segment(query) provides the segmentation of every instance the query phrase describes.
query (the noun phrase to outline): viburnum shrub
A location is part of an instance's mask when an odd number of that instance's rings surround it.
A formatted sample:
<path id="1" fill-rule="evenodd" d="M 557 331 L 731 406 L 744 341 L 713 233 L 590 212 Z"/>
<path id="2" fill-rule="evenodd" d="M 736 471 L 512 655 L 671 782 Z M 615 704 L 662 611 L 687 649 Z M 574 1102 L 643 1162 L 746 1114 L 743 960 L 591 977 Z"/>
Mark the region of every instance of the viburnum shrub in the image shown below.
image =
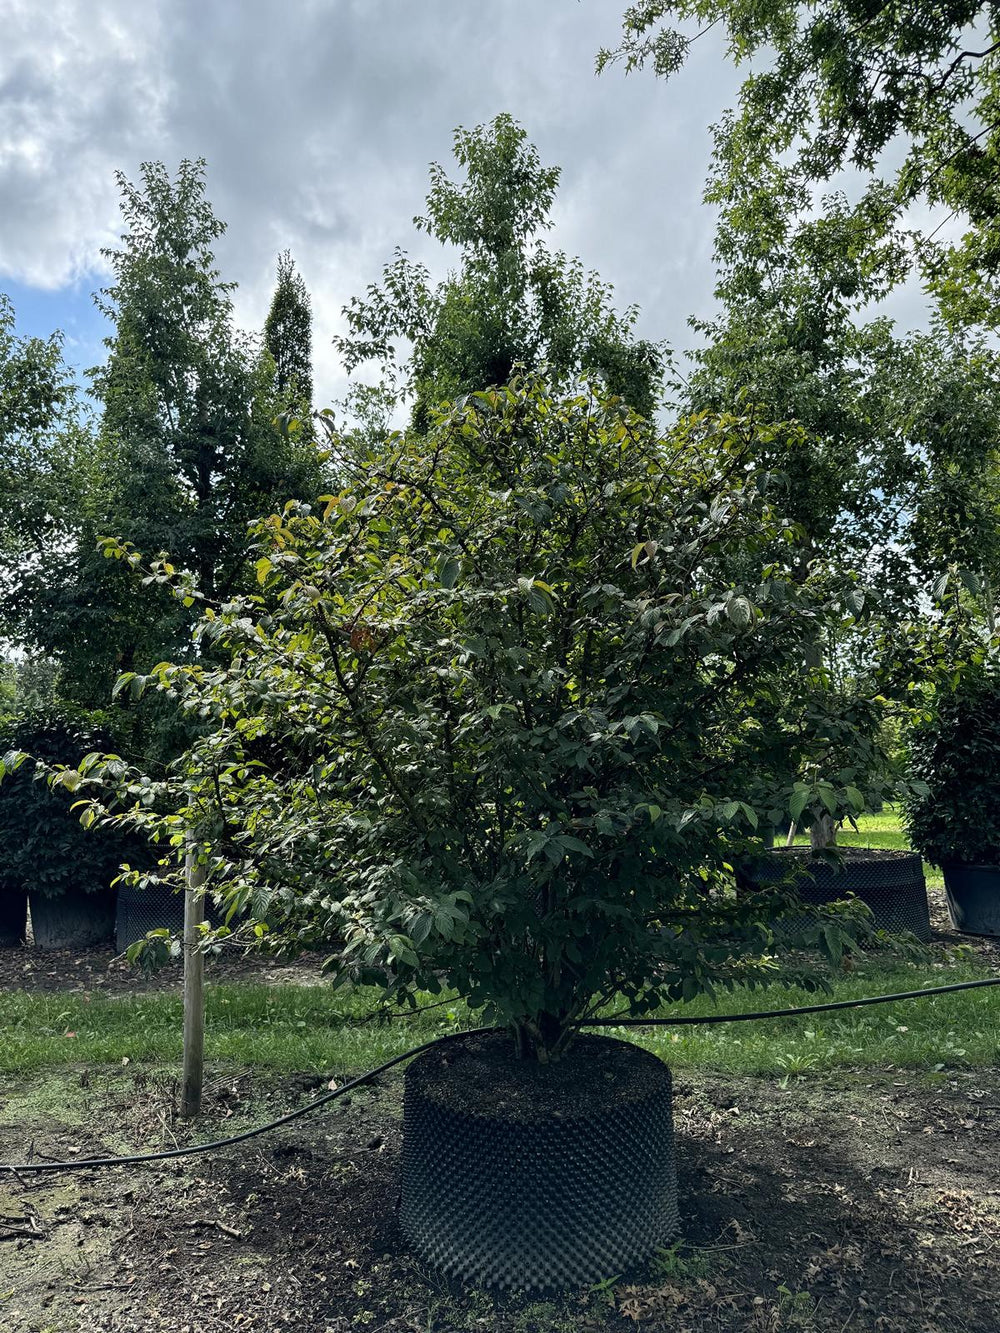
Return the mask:
<path id="1" fill-rule="evenodd" d="M 793 448 L 799 429 L 736 416 L 692 416 L 665 434 L 590 387 L 560 399 L 529 374 L 504 388 L 471 395 L 440 416 L 428 434 L 394 437 L 361 480 L 314 511 L 296 503 L 256 525 L 258 594 L 204 609 L 197 631 L 201 657 L 122 679 L 120 689 L 160 689 L 201 722 L 204 732 L 161 781 L 95 755 L 64 781 L 82 785 L 93 818 L 108 784 L 129 801 L 132 819 L 178 847 L 198 846 L 217 894 L 265 922 L 276 940 L 339 939 L 329 965 L 338 976 L 381 985 L 396 999 L 447 985 L 514 1031 L 523 1053 L 545 1061 L 563 1053 L 580 1021 L 616 996 L 633 1014 L 719 988 L 761 984 L 780 976 L 772 927 L 782 894 L 736 897 L 728 868 L 735 856 L 754 846 L 758 812 L 775 798 L 756 781 L 764 754 L 775 769 L 770 724 L 787 693 L 813 673 L 817 626 L 850 620 L 853 583 L 799 562 L 797 532 L 782 516 L 782 477 L 756 472 L 762 436 L 782 431 Z M 838 961 L 849 911 L 817 914 L 817 934 Z M 145 574 L 196 600 L 197 587 L 160 560 Z M 107 552 L 139 565 L 138 553 L 110 542 Z M 836 801 L 850 810 L 851 795 L 834 785 Z"/>

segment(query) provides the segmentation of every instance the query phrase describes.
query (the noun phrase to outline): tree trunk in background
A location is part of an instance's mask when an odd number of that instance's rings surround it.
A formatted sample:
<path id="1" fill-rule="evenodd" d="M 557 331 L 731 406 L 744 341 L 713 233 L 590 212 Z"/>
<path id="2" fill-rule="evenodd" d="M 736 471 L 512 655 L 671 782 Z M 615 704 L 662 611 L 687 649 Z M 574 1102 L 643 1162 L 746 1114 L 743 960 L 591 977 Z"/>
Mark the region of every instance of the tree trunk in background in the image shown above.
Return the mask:
<path id="1" fill-rule="evenodd" d="M 832 816 L 825 814 L 810 827 L 810 843 L 812 851 L 819 851 L 835 844 L 836 840 L 836 824 Z"/>

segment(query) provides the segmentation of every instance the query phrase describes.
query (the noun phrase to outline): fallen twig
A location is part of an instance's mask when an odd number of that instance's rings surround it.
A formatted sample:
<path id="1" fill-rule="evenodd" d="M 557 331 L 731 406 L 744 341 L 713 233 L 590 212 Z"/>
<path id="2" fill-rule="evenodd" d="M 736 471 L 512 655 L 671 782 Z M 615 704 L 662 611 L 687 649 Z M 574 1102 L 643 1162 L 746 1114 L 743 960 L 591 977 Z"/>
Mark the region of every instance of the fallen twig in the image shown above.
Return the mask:
<path id="1" fill-rule="evenodd" d="M 224 1234 L 235 1239 L 243 1239 L 243 1233 L 230 1225 L 218 1219 L 197 1218 L 188 1221 L 187 1226 L 194 1228 L 200 1228 L 216 1229 Z"/>
<path id="2" fill-rule="evenodd" d="M 37 1240 L 47 1238 L 48 1233 L 40 1224 L 34 1215 L 21 1218 L 13 1219 L 0 1219 L 0 1241 L 23 1238 Z"/>

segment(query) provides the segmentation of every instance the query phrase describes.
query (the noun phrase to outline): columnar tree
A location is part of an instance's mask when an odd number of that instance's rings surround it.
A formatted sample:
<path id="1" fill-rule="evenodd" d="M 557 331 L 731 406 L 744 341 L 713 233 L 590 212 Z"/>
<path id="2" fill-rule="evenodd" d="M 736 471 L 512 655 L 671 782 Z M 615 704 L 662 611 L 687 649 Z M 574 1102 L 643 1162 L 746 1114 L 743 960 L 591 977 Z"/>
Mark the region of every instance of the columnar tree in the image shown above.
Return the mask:
<path id="1" fill-rule="evenodd" d="M 220 280 L 212 249 L 224 230 L 205 196 L 204 162 L 182 162 L 173 179 L 161 163 L 144 163 L 138 185 L 119 175 L 125 230 L 120 245 L 105 252 L 114 277 L 97 302 L 113 325 L 106 363 L 91 373 L 102 411 L 100 430 L 70 544 L 52 545 L 36 566 L 23 571 L 20 582 L 27 637 L 62 661 L 69 696 L 87 704 L 105 704 L 117 673 L 182 650 L 190 618 L 169 597 L 142 596 L 97 549 L 98 537 L 114 535 L 197 571 L 202 586 L 221 597 L 246 585 L 249 521 L 290 497 L 312 497 L 319 488 L 319 465 L 312 441 L 292 438 L 275 423 L 281 409 L 268 359 L 232 326 L 231 284 Z"/>
<path id="2" fill-rule="evenodd" d="M 286 251 L 278 256 L 278 280 L 264 327 L 264 345 L 274 364 L 274 382 L 277 399 L 291 412 L 307 423 L 312 411 L 313 380 L 312 375 L 312 313 L 309 295 L 302 277 L 296 270 L 290 252 Z"/>

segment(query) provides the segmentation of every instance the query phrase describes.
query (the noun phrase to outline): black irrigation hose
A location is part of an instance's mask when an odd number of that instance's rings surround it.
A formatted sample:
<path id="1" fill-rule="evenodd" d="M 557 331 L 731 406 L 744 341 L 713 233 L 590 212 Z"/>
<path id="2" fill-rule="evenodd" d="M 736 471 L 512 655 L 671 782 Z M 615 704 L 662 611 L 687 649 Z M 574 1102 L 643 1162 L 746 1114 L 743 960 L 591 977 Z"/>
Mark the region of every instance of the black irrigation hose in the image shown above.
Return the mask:
<path id="1" fill-rule="evenodd" d="M 481 1027 L 442 1035 L 409 1050 L 301 1107 L 274 1120 L 239 1134 L 218 1140 L 154 1153 L 59 1162 L 0 1163 L 0 1171 L 8 1171 L 17 1177 L 23 1173 L 51 1173 L 70 1170 L 93 1169 L 174 1159 L 204 1153 L 243 1142 L 277 1128 L 311 1112 L 375 1078 L 389 1069 L 438 1045 L 467 1036 L 494 1030 Z M 579 1027 L 638 1027 L 694 1025 L 758 1020 L 832 1011 L 999 985 L 1000 977 L 899 993 L 793 1008 L 726 1015 L 684 1016 L 657 1018 L 592 1019 L 582 1022 Z"/>
<path id="2" fill-rule="evenodd" d="M 237 1144 L 263 1134 L 305 1115 L 345 1094 L 355 1088 L 371 1081 L 381 1073 L 410 1058 L 440 1044 L 464 1036 L 491 1030 L 487 1028 L 476 1028 L 439 1036 L 387 1061 L 376 1068 L 356 1077 L 345 1084 L 315 1099 L 311 1102 L 272 1121 L 230 1137 L 185 1147 L 137 1155 L 82 1159 L 64 1162 L 0 1163 L 0 1171 L 5 1170 L 17 1175 L 28 1172 L 34 1173 L 97 1168 L 167 1160 L 201 1153 Z"/>
<path id="3" fill-rule="evenodd" d="M 579 1026 L 592 1027 L 631 1027 L 693 1025 L 736 1022 L 777 1018 L 832 1011 L 984 987 L 1000 985 L 1000 977 L 872 997 L 782 1009 L 726 1015 L 682 1016 L 663 1018 L 616 1018 L 588 1020 Z"/>

